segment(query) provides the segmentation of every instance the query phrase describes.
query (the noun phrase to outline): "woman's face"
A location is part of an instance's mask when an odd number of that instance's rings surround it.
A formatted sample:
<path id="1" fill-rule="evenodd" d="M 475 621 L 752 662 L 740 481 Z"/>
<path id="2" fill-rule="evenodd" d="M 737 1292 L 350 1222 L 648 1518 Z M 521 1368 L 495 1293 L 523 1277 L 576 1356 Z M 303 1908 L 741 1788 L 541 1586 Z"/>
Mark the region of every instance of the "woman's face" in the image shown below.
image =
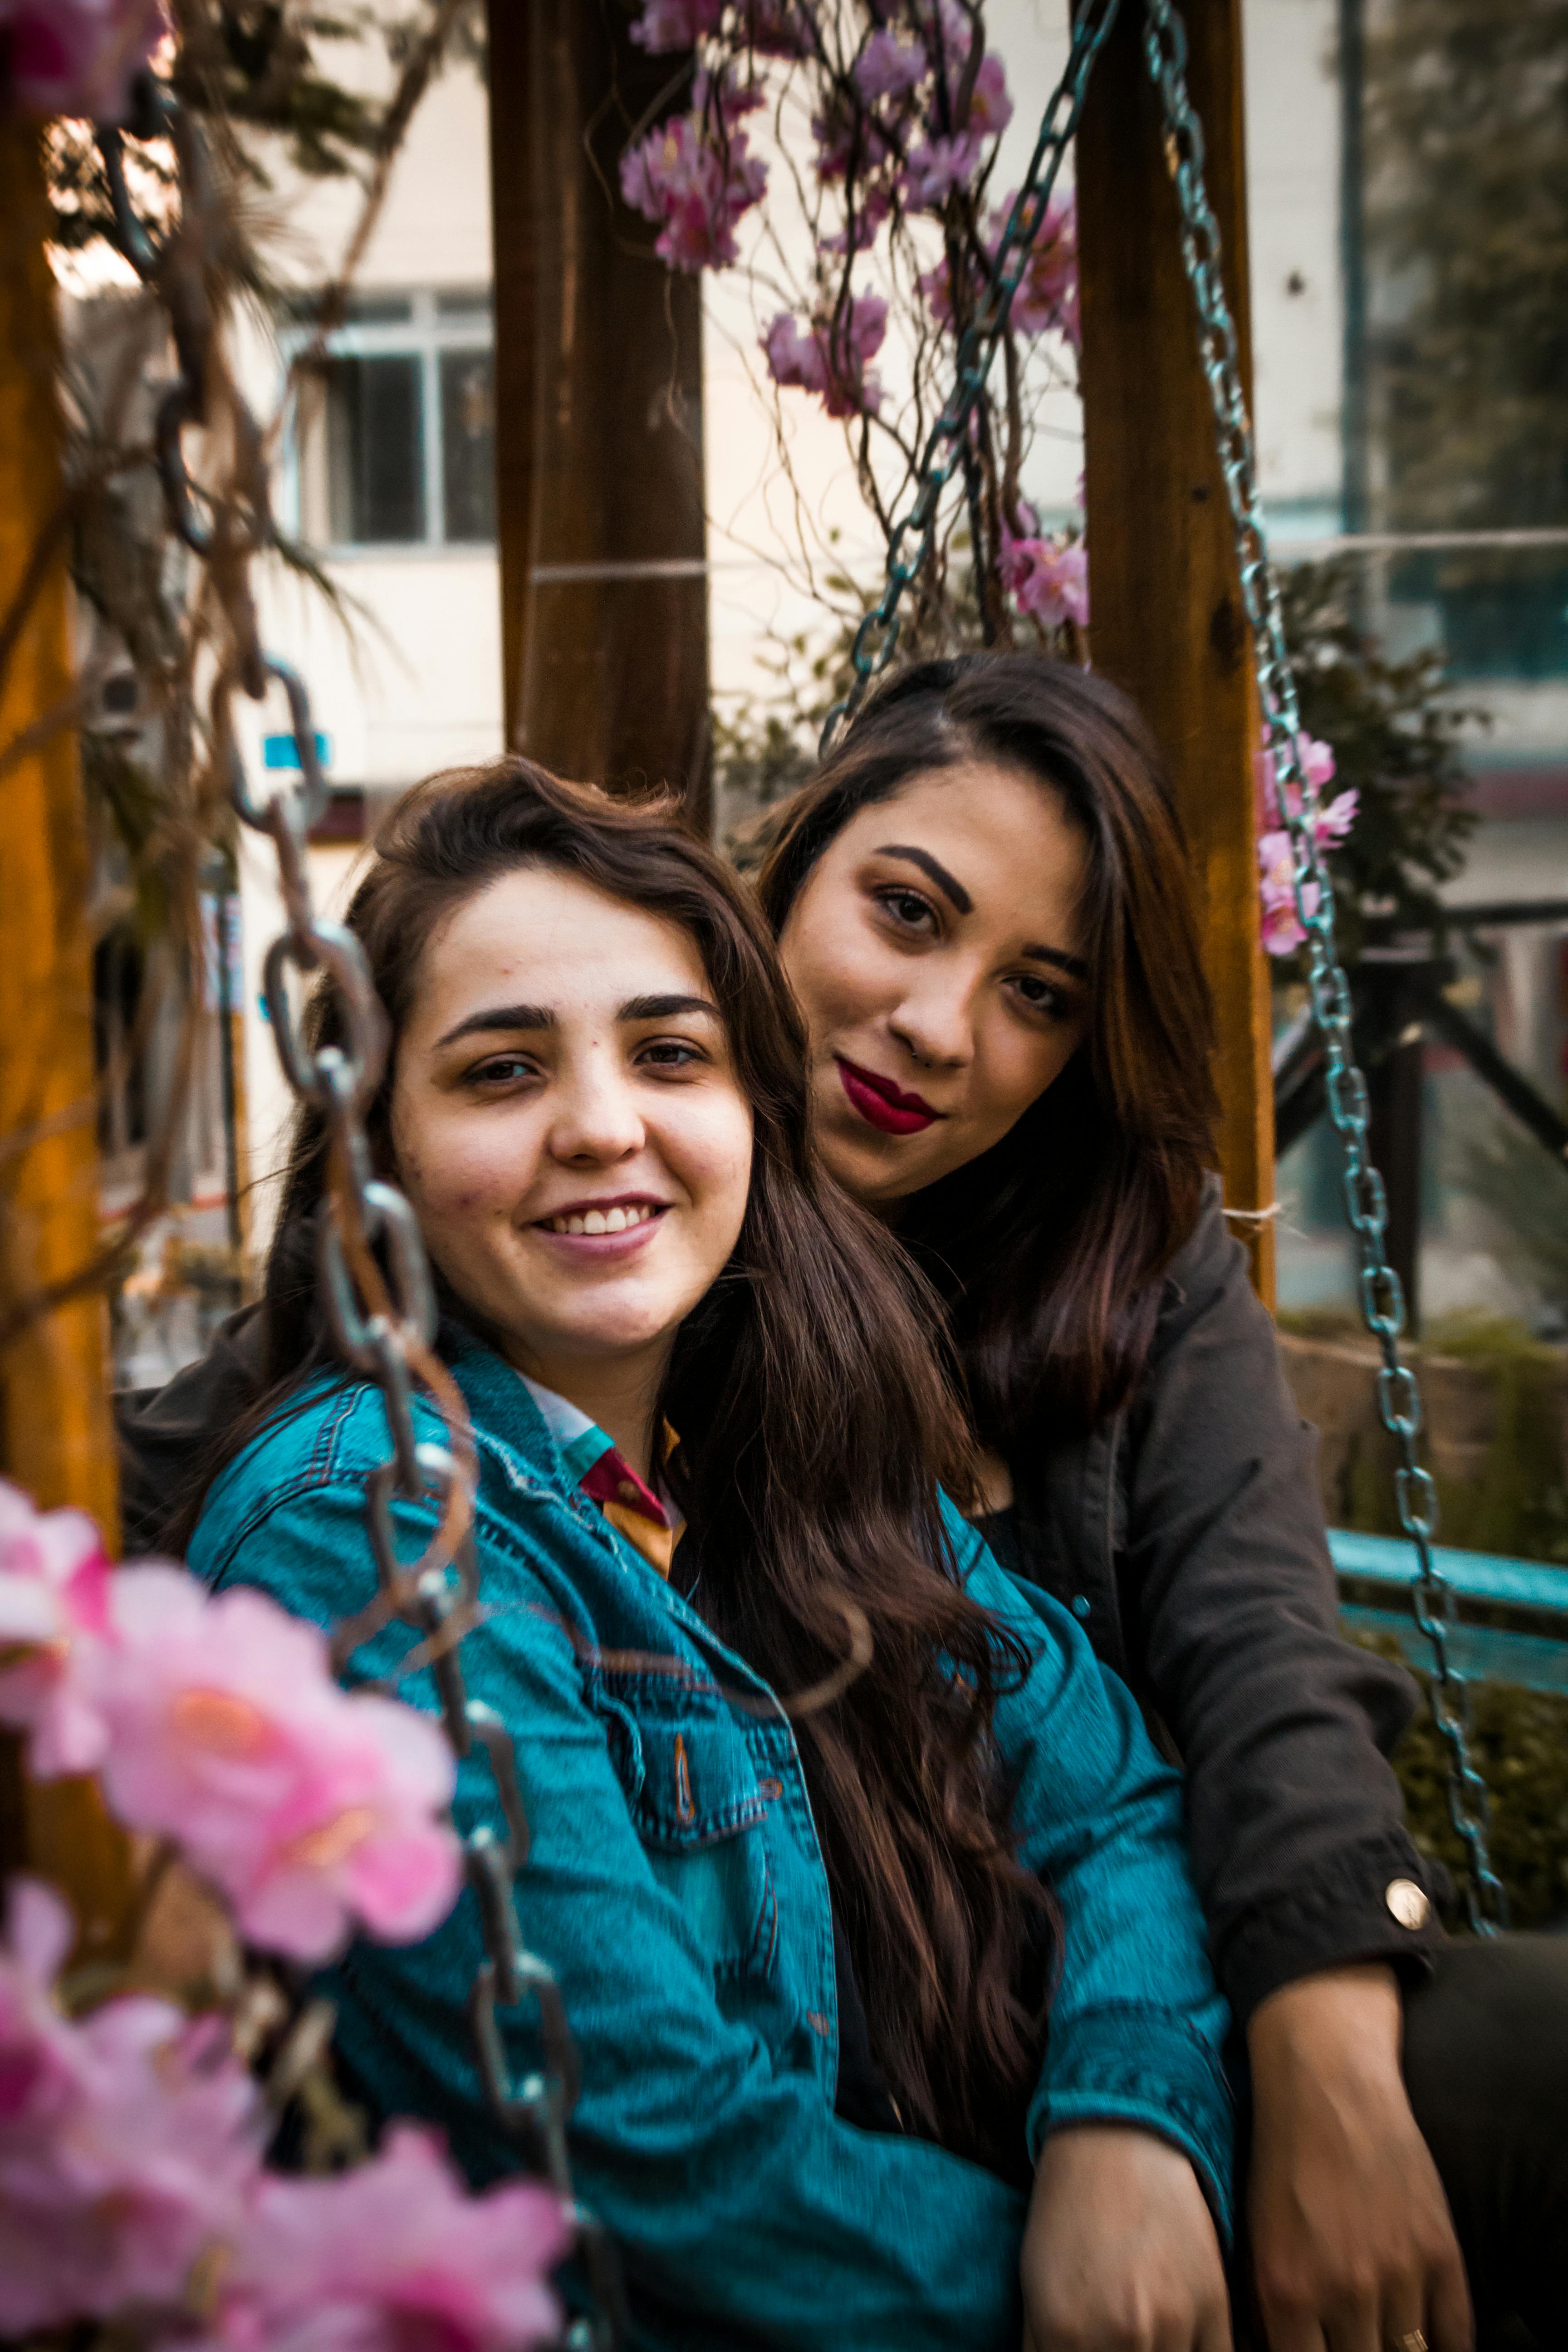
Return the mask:
<path id="1" fill-rule="evenodd" d="M 657 1379 L 677 1327 L 718 1276 L 736 1244 L 747 1202 L 752 1158 L 752 1118 L 696 945 L 683 929 L 556 871 L 532 867 L 508 875 L 463 905 L 433 936 L 421 959 L 412 1010 L 399 1039 L 391 1112 L 395 1161 L 432 1257 L 464 1304 L 500 1336 L 511 1360 L 546 1385 L 570 1393 L 590 1358 L 602 1375 L 612 1359 Z"/>
<path id="2" fill-rule="evenodd" d="M 1058 792 L 1023 771 L 972 761 L 920 775 L 849 821 L 822 853 L 794 903 L 781 942 L 787 971 L 809 1022 L 817 1145 L 832 1173 L 863 1202 L 886 1205 L 921 1189 L 993 1146 L 1058 1075 L 1084 1036 L 1089 1012 L 1081 907 L 1089 845 Z"/>

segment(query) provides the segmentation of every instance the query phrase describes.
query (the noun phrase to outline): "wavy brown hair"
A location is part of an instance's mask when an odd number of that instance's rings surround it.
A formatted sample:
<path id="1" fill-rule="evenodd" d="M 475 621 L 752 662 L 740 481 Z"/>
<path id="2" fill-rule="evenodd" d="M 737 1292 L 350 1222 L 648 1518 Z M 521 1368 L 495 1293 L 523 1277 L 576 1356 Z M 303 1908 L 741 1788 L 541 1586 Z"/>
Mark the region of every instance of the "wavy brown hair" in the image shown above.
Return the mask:
<path id="1" fill-rule="evenodd" d="M 750 1194 L 734 1256 L 679 1331 L 657 1413 L 681 1433 L 662 1471 L 686 1515 L 705 1617 L 784 1695 L 832 1679 L 858 1626 L 869 1630 L 870 1660 L 836 1697 L 797 1722 L 818 1832 L 862 1991 L 874 2053 L 907 2121 L 963 2152 L 1009 2168 L 1022 2142 L 1017 2119 L 1040 2060 L 1041 2017 L 1024 1989 L 1037 1975 L 1047 1898 L 1013 1857 L 991 1736 L 997 1695 L 1026 1665 L 1023 1651 L 961 1588 L 941 1518 L 939 1485 L 962 1497 L 972 1484 L 969 1441 L 929 1322 L 920 1314 L 895 1244 L 818 1170 L 810 1148 L 805 1036 L 765 923 L 731 869 L 680 829 L 670 803 L 627 806 L 515 759 L 435 777 L 392 812 L 345 919 L 363 944 L 394 1031 L 392 1063 L 366 1119 L 376 1161 L 395 1175 L 389 1111 L 397 1042 L 417 992 L 425 944 L 458 907 L 518 867 L 552 868 L 680 927 L 697 944 L 754 1121 Z M 305 1109 L 297 1128 L 267 1279 L 267 1388 L 224 1450 L 228 1456 L 330 1357 L 310 1240 L 322 1197 L 328 1144 L 319 1115 Z M 335 1042 L 331 994 L 310 1008 L 316 1043 Z M 447 1293 L 447 1314 L 485 1332 L 485 1321 Z"/>
<path id="2" fill-rule="evenodd" d="M 793 802 L 757 881 L 763 908 L 776 936 L 816 859 L 848 819 L 920 776 L 978 760 L 1022 772 L 1058 793 L 1088 845 L 1084 910 L 1089 1027 L 1084 1043 L 1056 1080 L 992 1149 L 900 1204 L 899 1235 L 944 1299 L 978 1431 L 1026 1485 L 1043 1439 L 1091 1426 L 1127 1400 L 1148 1358 L 1163 1266 L 1193 1231 L 1206 1169 L 1214 1164 L 1217 1102 L 1211 1069 L 1213 1026 L 1183 835 L 1153 740 L 1131 701 L 1105 681 L 1074 666 L 1023 653 L 925 661 L 897 674 L 866 706 L 813 780 Z"/>

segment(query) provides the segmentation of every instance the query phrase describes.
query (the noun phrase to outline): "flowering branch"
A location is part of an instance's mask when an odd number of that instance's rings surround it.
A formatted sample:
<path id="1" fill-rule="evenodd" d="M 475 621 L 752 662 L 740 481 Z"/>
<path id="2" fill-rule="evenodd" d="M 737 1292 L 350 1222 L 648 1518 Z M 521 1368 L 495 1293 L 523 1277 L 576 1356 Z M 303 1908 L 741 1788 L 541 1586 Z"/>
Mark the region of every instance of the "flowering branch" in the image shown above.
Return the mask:
<path id="1" fill-rule="evenodd" d="M 68 1913 L 51 1888 L 12 1881 L 0 1958 L 0 2336 L 86 2320 L 134 2325 L 142 2341 L 160 2342 L 205 2328 L 202 2352 L 303 2352 L 331 2337 L 384 2352 L 437 2333 L 454 2352 L 508 2352 L 553 2336 L 560 2318 L 547 2279 L 570 2234 L 562 2202 L 538 2183 L 514 2182 L 470 2199 L 431 2135 L 397 2126 L 374 2161 L 334 2179 L 278 2179 L 262 2162 L 273 2120 L 221 2014 L 190 2019 L 166 2000 L 121 1994 L 76 2020 L 65 2015 L 57 1986 L 73 1938 Z M 19 1490 L 0 1482 L 0 1719 L 23 1733 L 35 1778 L 97 1771 L 110 1808 L 127 1827 L 157 1834 L 224 1898 L 249 1943 L 307 1963 L 330 1958 L 357 1927 L 387 1942 L 418 1941 L 447 1915 L 460 1886 L 459 1844 L 446 1814 L 455 1778 L 449 1751 L 429 1718 L 392 1697 L 343 1691 L 331 1677 L 326 1638 L 253 1590 L 213 1595 L 183 1568 L 110 1565 L 89 1519 L 69 1509 L 39 1514 Z"/>

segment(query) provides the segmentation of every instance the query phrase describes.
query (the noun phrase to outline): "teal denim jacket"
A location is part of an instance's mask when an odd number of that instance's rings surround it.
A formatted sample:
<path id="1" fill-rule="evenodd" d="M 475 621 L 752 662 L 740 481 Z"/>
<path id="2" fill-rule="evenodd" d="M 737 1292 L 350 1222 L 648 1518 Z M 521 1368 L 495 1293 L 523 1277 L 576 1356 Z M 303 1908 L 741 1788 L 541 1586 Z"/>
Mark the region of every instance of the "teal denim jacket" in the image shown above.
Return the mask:
<path id="1" fill-rule="evenodd" d="M 463 1645 L 470 1694 L 496 1709 L 516 1736 L 533 1845 L 518 1886 L 523 1936 L 558 1975 L 584 2068 L 570 2137 L 579 2191 L 619 2241 L 641 2346 L 662 2347 L 775 2347 L 805 2352 L 1000 2352 L 1017 2344 L 1023 2199 L 991 2173 L 918 2137 L 868 2133 L 835 2116 L 837 2035 L 829 1891 L 794 1733 L 763 1682 L 578 1493 L 521 1380 L 487 1349 L 464 1342 L 453 1364 L 473 1416 L 480 1468 L 476 1525 L 483 1617 Z M 1147 2126 L 1190 2156 L 1223 2228 L 1228 2210 L 1232 2116 L 1220 2055 L 1228 2016 L 1214 1985 L 1185 1857 L 1178 1781 L 1155 1756 L 1133 1703 L 1058 1604 L 1010 1580 L 955 1513 L 951 1530 L 968 1590 L 1028 1644 L 1030 1672 L 1001 1699 L 995 1722 L 1021 1860 L 1049 1881 L 1060 1910 L 1062 1952 L 1044 2068 L 1026 2120 L 1031 2159 L 1047 2131 L 1090 2118 Z M 365 1473 L 387 1453 L 385 1417 L 374 1389 L 328 1381 L 253 1442 L 212 1487 L 189 1556 L 212 1584 L 249 1582 L 324 1625 L 362 1607 L 375 1581 L 363 1517 Z M 464 2007 L 482 1952 L 473 1895 L 467 1891 L 444 1926 L 415 1949 L 356 1941 L 322 1981 L 339 2006 L 338 2045 L 381 2112 L 433 2118 L 475 2183 L 518 2164 L 482 2102 Z M 356 1676 L 386 1675 L 415 1637 L 390 1626 L 359 1654 Z M 460 1771 L 455 1811 L 465 1829 L 494 1806 L 481 1767 Z M 514 2071 L 531 2071 L 542 2054 L 525 2021 L 508 2031 Z M 434 1515 L 399 1507 L 405 1557 L 414 1557 Z M 401 1696 L 434 1712 L 429 1675 L 414 1673 Z"/>

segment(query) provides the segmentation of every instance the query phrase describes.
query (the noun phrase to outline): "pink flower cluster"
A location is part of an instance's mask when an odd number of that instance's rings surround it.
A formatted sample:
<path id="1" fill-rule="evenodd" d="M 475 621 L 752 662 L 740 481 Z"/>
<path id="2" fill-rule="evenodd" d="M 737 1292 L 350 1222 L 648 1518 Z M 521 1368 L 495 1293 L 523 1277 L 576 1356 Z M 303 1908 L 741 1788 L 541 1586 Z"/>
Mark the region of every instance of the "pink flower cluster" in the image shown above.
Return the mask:
<path id="1" fill-rule="evenodd" d="M 879 373 L 868 364 L 881 347 L 886 332 L 888 304 L 880 296 L 852 297 L 846 318 L 814 320 L 804 331 L 787 312 L 776 315 L 762 341 L 771 376 L 779 386 L 805 388 L 822 396 L 828 415 L 838 417 L 878 413 L 883 396 Z"/>
<path id="2" fill-rule="evenodd" d="M 0 0 L 0 113 L 11 103 L 30 115 L 87 117 L 107 121 L 121 121 L 130 104 L 130 83 L 153 55 L 167 28 L 162 0 Z"/>
<path id="3" fill-rule="evenodd" d="M 1278 958 L 1292 953 L 1306 939 L 1296 899 L 1294 850 L 1283 816 L 1300 814 L 1302 801 L 1300 786 L 1289 784 L 1283 801 L 1275 755 L 1265 746 L 1255 755 L 1254 771 L 1258 827 L 1258 851 L 1262 907 L 1262 940 L 1267 952 Z M 1314 808 L 1313 833 L 1320 848 L 1325 848 L 1346 838 L 1357 814 L 1358 793 L 1353 788 L 1341 793 L 1326 806 Z M 1318 791 L 1333 781 L 1337 768 L 1331 746 L 1301 732 L 1297 739 L 1298 758 L 1315 803 Z M 1316 911 L 1320 894 L 1316 883 L 1303 885 L 1301 903 L 1309 916 Z"/>
<path id="4" fill-rule="evenodd" d="M 125 2305 L 178 2305 L 198 2257 L 237 2232 L 258 2158 L 256 2093 L 242 2067 L 213 2045 L 211 2026 L 190 2023 L 170 2004 L 143 1997 L 113 2000 L 77 2024 L 67 2021 L 53 2001 L 52 1984 L 73 1940 L 68 1913 L 53 1891 L 18 1880 L 9 1889 L 7 1947 L 0 1948 L 0 2336 L 110 2314 Z"/>
<path id="5" fill-rule="evenodd" d="M 808 0 L 733 0 L 738 44 L 756 54 L 796 58 L 809 54 L 814 43 Z M 690 48 L 719 33 L 725 12 L 725 0 L 645 0 L 641 14 L 631 28 L 631 40 L 652 55 Z"/>
<path id="6" fill-rule="evenodd" d="M 77 2023 L 61 2015 L 51 1989 L 72 1940 L 68 1915 L 53 1892 L 24 1880 L 10 1887 L 7 1942 L 0 1949 L 0 2336 L 131 2314 L 187 2335 L 199 2300 L 209 2312 L 208 2352 L 508 2352 L 552 2338 L 560 2315 L 546 2278 L 569 2236 L 561 2202 L 540 2184 L 513 2182 L 470 2200 L 431 2137 L 405 2125 L 391 2131 L 378 2158 L 334 2179 L 276 2178 L 260 2168 L 264 2119 L 257 2091 L 217 2019 L 190 2022 L 170 2004 L 143 1997 L 112 2000 Z"/>
<path id="7" fill-rule="evenodd" d="M 1076 206 L 1076 194 L 1070 191 L 1062 198 L 1053 198 L 1039 218 L 1011 305 L 1010 324 L 1025 334 L 1035 336 L 1054 330 L 1061 332 L 1076 351 L 1080 344 Z M 919 284 L 935 319 L 944 326 L 952 322 L 952 303 L 946 258 L 920 278 Z M 1016 194 L 1011 191 L 988 220 L 984 247 L 988 260 L 994 262 Z"/>
<path id="8" fill-rule="evenodd" d="M 1022 612 L 1029 614 L 1048 629 L 1070 621 L 1081 628 L 1088 625 L 1089 609 L 1087 551 L 1081 542 L 1057 541 L 1039 536 L 1033 513 L 1023 508 L 1018 518 L 1031 527 L 1026 536 L 1016 536 L 1003 525 L 998 565 L 1004 588 Z"/>
<path id="9" fill-rule="evenodd" d="M 432 2136 L 407 2125 L 393 2127 L 374 2162 L 331 2179 L 261 2179 L 233 2263 L 224 2276 L 218 2324 L 201 2352 L 511 2352 L 555 2338 L 561 2316 L 546 2274 L 564 2251 L 569 2232 L 563 2210 L 552 2192 L 532 2182 L 503 2182 L 478 2198 L 467 2197 Z"/>
<path id="10" fill-rule="evenodd" d="M 624 200 L 646 218 L 662 225 L 654 250 L 669 267 L 691 272 L 729 265 L 739 257 L 734 226 L 760 199 L 766 185 L 766 165 L 752 154 L 740 119 L 763 102 L 754 86 L 737 87 L 727 76 L 713 79 L 699 74 L 693 110 L 669 119 L 624 152 L 619 171 Z"/>
<path id="11" fill-rule="evenodd" d="M 443 1816 L 453 1789 L 453 1764 L 437 1725 L 402 1702 L 342 1691 L 332 1677 L 324 1636 L 259 1593 L 243 1589 L 215 1597 L 184 1570 L 156 1565 L 111 1570 L 89 1520 L 72 1511 L 38 1514 L 17 1489 L 0 1484 L 0 1654 L 15 1660 L 0 1676 L 0 1720 L 29 1734 L 29 1768 L 39 1777 L 99 1770 L 110 1805 L 129 1827 L 173 1839 L 194 1868 L 227 1897 L 244 1936 L 297 1959 L 321 1960 L 340 1946 L 354 1921 L 390 1942 L 423 1938 L 452 1907 L 461 1877 L 456 1836 Z"/>

